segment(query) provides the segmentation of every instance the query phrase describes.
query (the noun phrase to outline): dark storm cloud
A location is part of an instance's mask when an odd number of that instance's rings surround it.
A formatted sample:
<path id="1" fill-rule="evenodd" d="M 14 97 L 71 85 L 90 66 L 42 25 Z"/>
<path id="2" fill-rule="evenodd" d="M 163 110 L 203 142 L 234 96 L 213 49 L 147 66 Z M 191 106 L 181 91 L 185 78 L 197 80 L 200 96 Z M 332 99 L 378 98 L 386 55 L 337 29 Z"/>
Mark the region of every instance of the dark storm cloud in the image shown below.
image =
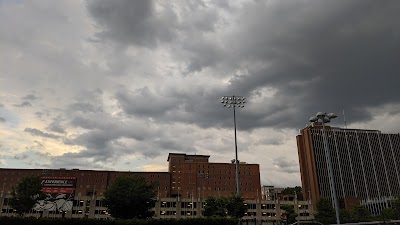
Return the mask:
<path id="1" fill-rule="evenodd" d="M 110 117 L 110 115 L 102 113 L 98 113 L 96 114 L 92 114 L 85 116 L 77 116 L 71 120 L 71 125 L 89 130 L 89 131 L 78 136 L 72 139 L 67 139 L 63 142 L 68 145 L 74 145 L 85 146 L 86 149 L 78 153 L 69 155 L 69 157 L 83 157 L 92 158 L 95 162 L 114 159 L 120 154 L 138 152 L 145 153 L 146 150 L 140 149 L 135 149 L 129 144 L 122 142 L 121 139 L 126 139 L 139 141 L 150 140 L 146 139 L 158 135 L 145 127 L 143 127 L 139 124 L 126 124 L 114 118 Z"/>
<path id="2" fill-rule="evenodd" d="M 121 44 L 131 44 L 153 48 L 157 46 L 157 43 L 171 40 L 174 36 L 174 32 L 173 31 L 176 20 L 176 16 L 172 10 L 167 7 L 160 11 L 156 12 L 153 1 L 138 1 L 122 0 L 112 1 L 102 0 L 100 1 L 88 1 L 87 8 L 91 16 L 96 20 L 97 25 L 103 30 L 96 35 L 101 39 L 110 39 Z"/>
<path id="3" fill-rule="evenodd" d="M 130 91 L 125 89 L 120 91 L 116 94 L 116 98 L 123 108 L 128 114 L 143 115 L 147 117 L 159 117 L 178 107 L 180 103 L 178 99 L 173 97 L 156 95 L 155 93 L 151 91 L 147 87 L 143 87 L 145 88 L 140 89 L 135 92 Z"/>
<path id="4" fill-rule="evenodd" d="M 107 131 L 98 130 L 94 131 L 91 131 L 80 136 L 75 139 L 63 141 L 66 145 L 77 145 L 84 146 L 86 148 L 76 153 L 67 153 L 62 156 L 72 159 L 91 159 L 93 163 L 110 162 L 114 162 L 126 155 L 138 153 L 147 158 L 154 158 L 161 155 L 166 154 L 170 151 L 188 151 L 195 150 L 194 147 L 182 145 L 174 141 L 163 138 L 156 138 L 160 140 L 152 140 L 152 138 L 148 138 L 144 140 L 138 140 L 141 141 L 146 141 L 135 145 L 129 144 L 119 140 L 120 138 L 135 139 L 131 137 L 124 137 L 128 134 L 109 134 L 111 133 L 118 132 L 118 130 L 111 130 Z"/>
<path id="5" fill-rule="evenodd" d="M 182 47 L 188 53 L 185 53 L 187 58 L 187 67 L 188 73 L 200 72 L 205 68 L 209 67 L 213 67 L 217 65 L 220 61 L 222 59 L 227 56 L 225 55 L 231 53 L 225 50 L 217 43 L 212 42 L 198 38 L 200 39 L 196 39 L 185 42 Z"/>
<path id="6" fill-rule="evenodd" d="M 135 149 L 132 149 L 128 146 L 124 144 L 118 143 L 119 134 L 114 133 L 114 131 L 108 132 L 104 130 L 95 130 L 81 135 L 74 139 L 64 141 L 65 144 L 70 145 L 76 145 L 85 146 L 85 148 L 79 152 L 75 153 L 66 153 L 61 156 L 64 160 L 65 157 L 68 161 L 73 161 L 73 159 L 81 160 L 86 159 L 90 159 L 94 163 L 112 162 L 116 160 L 122 156 L 130 152 L 132 153 L 136 151 Z"/>
<path id="7" fill-rule="evenodd" d="M 91 131 L 81 135 L 75 139 L 71 140 L 68 140 L 64 143 L 69 144 L 73 144 L 78 145 L 85 146 L 89 149 L 92 149 L 96 151 L 105 150 L 109 147 L 110 143 L 117 137 L 119 137 L 115 134 L 108 134 L 107 132 L 99 131 Z M 108 157 L 109 155 L 110 154 L 105 154 L 101 157 Z"/>
<path id="8" fill-rule="evenodd" d="M 116 117 L 103 112 L 99 112 L 75 116 L 69 123 L 74 127 L 84 128 L 88 131 L 73 138 L 65 139 L 64 143 L 68 145 L 83 146 L 84 148 L 80 152 L 66 155 L 70 158 L 89 158 L 94 162 L 109 162 L 117 159 L 124 155 L 139 154 L 147 158 L 154 158 L 160 155 L 166 154 L 170 151 L 196 151 L 195 147 L 191 146 L 191 141 L 184 141 L 180 140 L 178 134 L 174 135 L 169 131 L 158 128 L 159 124 L 144 120 L 137 121 L 133 120 L 122 121 L 120 117 Z"/>
<path id="9" fill-rule="evenodd" d="M 158 122 L 164 123 L 179 122 L 183 123 L 196 124 L 202 127 L 212 127 L 216 125 L 223 126 L 231 126 L 231 122 L 232 118 L 226 116 L 227 114 L 231 115 L 232 111 L 224 109 L 220 102 L 220 98 L 224 94 L 206 93 L 202 90 L 194 90 L 190 93 L 179 93 L 175 90 L 171 90 L 167 93 L 160 94 L 155 90 L 151 90 L 146 87 L 133 92 L 129 90 L 122 88 L 116 94 L 116 98 L 122 109 L 129 115 L 140 117 L 151 118 Z"/>
<path id="10" fill-rule="evenodd" d="M 32 104 L 30 102 L 26 101 L 25 101 L 20 104 L 15 104 L 12 106 L 19 107 L 32 107 Z"/>
<path id="11" fill-rule="evenodd" d="M 29 101 L 33 101 L 38 99 L 38 97 L 33 94 L 29 94 L 21 98 L 22 100 Z"/>
<path id="12" fill-rule="evenodd" d="M 24 132 L 30 133 L 31 135 L 44 137 L 45 138 L 49 138 L 56 139 L 60 138 L 60 136 L 48 133 L 46 133 L 38 129 L 34 128 L 26 128 L 25 127 Z"/>
<path id="13" fill-rule="evenodd" d="M 182 145 L 182 144 L 175 140 L 172 140 L 165 139 L 161 140 L 157 140 L 156 142 L 160 149 L 167 150 L 165 151 L 169 151 L 190 152 L 195 152 L 199 150 L 195 148 L 196 147 Z"/>
<path id="14" fill-rule="evenodd" d="M 301 128 L 307 123 L 309 117 L 319 111 L 336 112 L 339 116 L 344 108 L 349 122 L 368 121 L 372 116 L 366 109 L 370 107 L 379 107 L 385 104 L 400 104 L 400 92 L 397 86 L 400 81 L 400 65 L 397 61 L 400 57 L 400 27 L 396 21 L 400 21 L 400 1 L 386 1 L 382 3 L 374 1 L 294 2 L 270 1 L 256 1 L 245 4 L 233 22 L 236 26 L 224 43 L 211 51 L 203 50 L 215 45 L 211 40 L 202 39 L 202 37 L 178 44 L 189 47 L 191 42 L 200 43 L 186 53 L 190 60 L 188 69 L 198 72 L 208 66 L 217 70 L 223 65 L 233 71 L 244 70 L 243 74 L 234 76 L 227 87 L 197 98 L 194 93 L 188 93 L 184 96 L 172 94 L 168 96 L 159 96 L 155 92 L 152 96 L 141 94 L 118 93 L 117 98 L 124 110 L 131 115 L 139 115 L 158 116 L 157 120 L 192 122 L 204 127 L 227 124 L 228 117 L 221 122 L 221 113 L 217 105 L 210 102 L 217 102 L 220 95 L 236 94 L 248 97 L 248 103 L 241 113 L 240 123 L 247 129 L 269 126 L 278 127 Z M 264 90 L 270 88 L 274 93 L 264 97 Z M 335 124 L 343 124 L 340 117 Z M 129 105 L 130 100 L 139 103 Z M 135 96 L 144 96 L 136 101 Z M 218 60 L 219 68 L 214 64 Z M 175 103 L 175 109 L 169 105 Z"/>
<path id="15" fill-rule="evenodd" d="M 292 4 L 280 3 L 274 12 L 261 14 L 256 13 L 263 11 L 262 7 L 248 7 L 249 17 L 243 18 L 247 24 L 255 24 L 250 30 L 258 29 L 256 44 L 264 41 L 263 45 L 253 45 L 249 42 L 239 47 L 242 53 L 252 58 L 252 60 L 270 62 L 260 69 L 252 69 L 247 76 L 239 77 L 231 81 L 231 88 L 245 94 L 249 95 L 260 87 L 271 87 L 277 90 L 268 109 L 263 109 L 264 116 L 254 118 L 256 123 L 271 126 L 302 126 L 298 121 L 307 121 L 308 116 L 312 115 L 321 110 L 340 112 L 345 108 L 348 117 L 355 121 L 371 119 L 371 115 L 366 112 L 365 107 L 377 107 L 387 103 L 400 103 L 400 94 L 396 84 L 400 82 L 400 65 L 397 61 L 400 57 L 400 27 L 398 27 L 400 3 L 396 1 L 386 1 L 383 5 L 373 1 L 336 1 L 334 2 L 316 2 L 309 4 L 296 2 Z M 256 21 L 276 21 L 262 28 Z M 243 40 L 247 34 L 243 34 L 238 40 Z M 268 115 L 282 114 L 274 118 Z"/>

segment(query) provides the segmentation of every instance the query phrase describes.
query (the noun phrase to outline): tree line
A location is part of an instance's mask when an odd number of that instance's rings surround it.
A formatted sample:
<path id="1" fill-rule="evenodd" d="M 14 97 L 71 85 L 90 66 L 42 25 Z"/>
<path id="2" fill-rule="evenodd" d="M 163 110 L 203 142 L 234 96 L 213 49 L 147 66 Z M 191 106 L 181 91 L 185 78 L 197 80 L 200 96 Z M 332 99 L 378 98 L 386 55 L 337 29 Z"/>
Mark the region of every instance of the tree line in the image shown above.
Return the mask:
<path id="1" fill-rule="evenodd" d="M 107 207 L 110 215 L 115 218 L 122 219 L 143 219 L 150 218 L 154 216 L 152 209 L 155 207 L 156 200 L 156 188 L 153 183 L 148 183 L 143 177 L 135 176 L 122 176 L 116 178 L 114 182 L 108 187 L 104 194 L 103 204 Z M 45 200 L 45 195 L 42 191 L 41 181 L 41 177 L 23 177 L 15 189 L 12 189 L 11 196 L 9 203 L 12 208 L 21 216 L 29 211 L 41 200 Z M 242 217 L 247 210 L 244 204 L 244 199 L 240 197 L 232 195 L 231 197 L 223 198 L 210 198 L 206 200 L 205 217 L 220 217 L 237 219 Z"/>
<path id="2" fill-rule="evenodd" d="M 353 223 L 362 222 L 381 221 L 396 220 L 400 220 L 400 195 L 392 203 L 392 207 L 383 209 L 381 214 L 377 216 L 373 216 L 370 212 L 365 206 L 357 205 L 352 208 L 353 209 L 348 210 L 344 209 L 340 209 L 339 214 L 341 224 L 342 223 Z M 321 198 L 317 203 L 316 207 L 318 212 L 315 215 L 315 220 L 324 224 L 332 224 L 336 223 L 336 213 L 332 205 L 331 201 L 327 199 Z"/>
<path id="3" fill-rule="evenodd" d="M 122 176 L 116 178 L 114 182 L 108 187 L 104 194 L 103 202 L 112 217 L 123 219 L 144 219 L 154 217 L 152 210 L 155 206 L 156 200 L 156 189 L 155 185 L 147 182 L 143 177 L 135 176 Z M 42 192 L 41 177 L 25 177 L 19 183 L 15 189 L 13 188 L 11 194 L 10 205 L 21 216 L 31 210 L 39 200 L 43 200 L 46 195 Z M 233 195 L 229 197 L 210 197 L 206 199 L 205 211 L 203 215 L 206 217 L 212 217 L 240 219 L 247 211 L 247 207 L 244 203 L 244 199 L 239 196 Z M 340 209 L 340 217 L 342 223 L 355 222 L 364 222 L 376 220 L 389 220 L 400 219 L 400 196 L 393 203 L 391 208 L 385 208 L 379 216 L 372 216 L 367 208 L 363 206 L 356 206 L 350 210 Z M 320 199 L 316 206 L 316 210 L 315 219 L 324 224 L 328 224 L 335 223 L 336 219 L 335 212 L 330 201 L 326 199 Z M 292 205 L 282 205 L 281 207 L 285 212 L 288 224 L 296 221 L 297 215 Z M 293 188 L 287 188 L 282 191 L 282 195 L 292 194 L 296 194 L 298 200 L 302 200 L 301 187 L 295 187 Z"/>

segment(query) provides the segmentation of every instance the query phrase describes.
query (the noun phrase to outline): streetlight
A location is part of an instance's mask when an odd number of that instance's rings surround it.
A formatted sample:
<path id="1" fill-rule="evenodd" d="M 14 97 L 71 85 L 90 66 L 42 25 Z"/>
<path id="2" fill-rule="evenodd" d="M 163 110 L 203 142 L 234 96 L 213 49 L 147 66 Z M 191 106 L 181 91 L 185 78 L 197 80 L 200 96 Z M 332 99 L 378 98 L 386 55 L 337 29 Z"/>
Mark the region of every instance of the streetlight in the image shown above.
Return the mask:
<path id="1" fill-rule="evenodd" d="M 224 107 L 233 108 L 234 124 L 235 145 L 235 155 L 236 175 L 236 194 L 238 198 L 240 196 L 239 183 L 239 164 L 237 148 L 237 144 L 236 125 L 236 116 L 235 109 L 238 108 L 243 108 L 245 103 L 245 97 L 240 96 L 236 96 L 232 95 L 234 96 L 226 96 L 222 97 L 221 102 L 222 103 Z"/>
<path id="2" fill-rule="evenodd" d="M 325 131 L 325 123 L 329 123 L 331 119 L 333 119 L 337 117 L 334 113 L 330 113 L 318 112 L 315 116 L 311 117 L 309 121 L 312 122 L 316 122 L 321 121 L 322 125 L 322 132 L 324 147 L 326 158 L 327 163 L 328 167 L 329 181 L 334 204 L 334 206 L 336 214 L 336 220 L 337 224 L 340 224 L 339 212 L 339 208 L 338 201 L 335 188 L 335 185 L 333 173 L 332 164 L 329 152 L 328 144 Z"/>

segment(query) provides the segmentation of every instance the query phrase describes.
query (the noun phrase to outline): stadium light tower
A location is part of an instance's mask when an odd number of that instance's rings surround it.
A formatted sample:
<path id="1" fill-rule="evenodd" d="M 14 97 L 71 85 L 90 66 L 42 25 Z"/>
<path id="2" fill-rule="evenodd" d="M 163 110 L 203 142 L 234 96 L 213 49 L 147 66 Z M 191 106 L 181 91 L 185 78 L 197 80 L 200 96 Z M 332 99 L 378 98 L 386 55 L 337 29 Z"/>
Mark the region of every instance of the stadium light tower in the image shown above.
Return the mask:
<path id="1" fill-rule="evenodd" d="M 229 108 L 233 108 L 234 126 L 235 149 L 235 159 L 231 162 L 235 162 L 236 172 L 236 194 L 238 198 L 240 196 L 239 181 L 239 164 L 237 146 L 236 124 L 236 108 L 243 108 L 245 103 L 245 97 L 231 95 L 233 96 L 226 96 L 222 97 L 221 102 L 223 106 Z"/>
<path id="2" fill-rule="evenodd" d="M 334 113 L 330 113 L 318 112 L 317 114 L 309 119 L 310 122 L 316 122 L 321 121 L 322 125 L 322 132 L 324 147 L 325 154 L 328 167 L 329 181 L 335 210 L 336 214 L 336 220 L 337 224 L 340 224 L 339 211 L 339 206 L 337 197 L 336 193 L 335 184 L 333 173 L 332 163 L 331 158 L 329 152 L 328 142 L 327 140 L 325 128 L 325 123 L 328 123 L 333 119 L 337 117 Z"/>

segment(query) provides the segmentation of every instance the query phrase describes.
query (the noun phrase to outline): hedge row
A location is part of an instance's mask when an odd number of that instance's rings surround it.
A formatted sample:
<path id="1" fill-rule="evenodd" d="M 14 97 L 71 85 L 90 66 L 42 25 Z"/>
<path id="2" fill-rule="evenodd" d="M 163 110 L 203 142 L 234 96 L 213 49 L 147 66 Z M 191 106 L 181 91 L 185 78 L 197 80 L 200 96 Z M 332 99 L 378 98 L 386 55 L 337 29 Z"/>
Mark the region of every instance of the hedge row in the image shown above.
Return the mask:
<path id="1" fill-rule="evenodd" d="M 172 219 L 164 220 L 160 219 L 134 220 L 108 220 L 86 219 L 67 219 L 35 218 L 9 217 L 0 217 L 0 225 L 17 225 L 21 224 L 26 225 L 237 225 L 237 220 L 232 219 L 220 218 L 202 218 L 180 219 Z"/>

